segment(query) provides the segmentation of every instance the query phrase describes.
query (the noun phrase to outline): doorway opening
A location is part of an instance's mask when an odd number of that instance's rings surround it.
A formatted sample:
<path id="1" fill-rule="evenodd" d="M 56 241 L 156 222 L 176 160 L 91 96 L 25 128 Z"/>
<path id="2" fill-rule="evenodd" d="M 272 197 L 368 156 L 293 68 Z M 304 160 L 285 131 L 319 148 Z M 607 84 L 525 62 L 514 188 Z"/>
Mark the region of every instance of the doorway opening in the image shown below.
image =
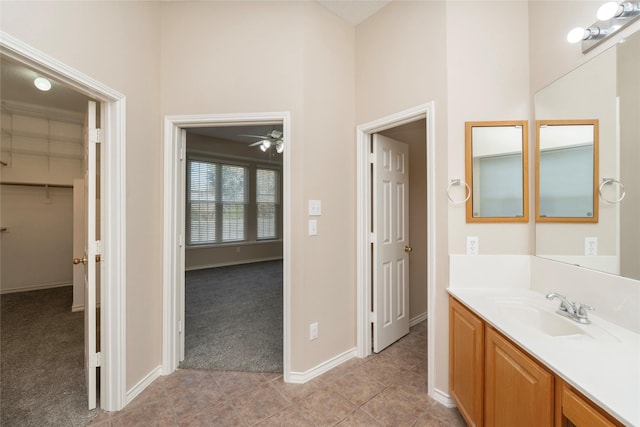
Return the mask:
<path id="1" fill-rule="evenodd" d="M 268 125 L 218 126 L 186 129 L 186 140 L 185 241 L 184 359 L 179 363 L 179 368 L 207 369 L 219 371 L 282 372 L 282 286 L 282 164 L 284 147 L 281 122 Z"/>
<path id="2" fill-rule="evenodd" d="M 374 299 L 372 293 L 375 267 L 373 243 L 376 238 L 373 223 L 375 207 L 373 193 L 374 189 L 372 159 L 373 135 L 385 133 L 403 138 L 402 134 L 409 129 L 420 129 L 422 120 L 427 131 L 422 131 L 423 156 L 418 163 L 424 170 L 421 177 L 427 181 L 418 184 L 417 188 L 423 187 L 421 197 L 426 204 L 421 209 L 426 215 L 426 240 L 417 242 L 412 235 L 411 246 L 423 244 L 424 250 L 421 260 L 411 259 L 415 263 L 422 263 L 426 265 L 426 313 L 415 313 L 414 322 L 419 322 L 427 318 L 428 391 L 431 396 L 433 391 L 434 351 L 434 319 L 428 319 L 428 314 L 433 312 L 435 285 L 435 169 L 435 137 L 434 102 L 423 105 L 358 126 L 357 133 L 358 166 L 357 175 L 358 194 L 357 291 L 357 349 L 359 357 L 365 357 L 371 354 L 373 346 L 372 324 L 380 314 L 373 309 Z"/>
<path id="3" fill-rule="evenodd" d="M 100 179 L 101 209 L 98 215 L 102 220 L 98 234 L 103 244 L 101 252 L 97 252 L 105 262 L 101 265 L 100 274 L 101 283 L 110 285 L 101 288 L 100 335 L 101 353 L 100 362 L 93 358 L 85 359 L 93 365 L 100 365 L 100 377 L 95 389 L 90 383 L 96 384 L 96 378 L 87 374 L 88 407 L 91 408 L 91 394 L 99 391 L 101 408 L 109 411 L 118 410 L 124 406 L 126 398 L 124 371 L 125 358 L 124 349 L 124 293 L 126 281 L 124 263 L 125 246 L 124 171 L 124 137 L 125 99 L 123 95 L 111 89 L 20 41 L 4 33 L 0 33 L 0 52 L 3 62 L 10 61 L 18 66 L 52 80 L 57 88 L 67 88 L 85 100 L 92 99 L 100 103 L 104 118 L 101 124 L 104 138 L 97 148 L 101 160 Z M 88 341 L 85 336 L 85 354 L 88 349 L 87 345 Z M 71 266 L 71 256 L 68 261 Z"/>
<path id="4" fill-rule="evenodd" d="M 289 371 L 289 314 L 290 310 L 289 265 L 290 160 L 289 113 L 273 113 L 190 116 L 168 116 L 165 120 L 165 242 L 163 362 L 163 374 L 172 373 L 182 363 L 188 367 L 193 363 L 214 364 L 216 357 L 199 344 L 197 349 L 187 342 L 187 336 L 197 328 L 197 321 L 186 317 L 189 302 L 185 273 L 196 282 L 208 274 L 219 274 L 224 268 L 236 274 L 258 275 L 270 269 L 272 277 L 280 277 L 280 301 L 282 308 L 277 319 L 282 333 L 278 367 L 287 382 Z M 227 206 L 220 200 L 207 206 L 206 198 L 211 197 L 215 187 L 223 191 L 223 180 L 231 177 L 235 180 L 226 187 L 230 194 Z M 200 352 L 200 362 L 189 361 L 190 355 L 185 353 L 186 344 Z M 277 188 L 258 187 L 258 185 L 278 182 Z M 237 360 L 227 366 L 244 366 L 242 360 Z M 220 331 L 208 331 L 207 334 L 222 336 Z M 257 267 L 258 272 L 248 273 L 251 267 Z M 255 309 L 260 311 L 261 305 L 256 302 Z M 213 174 L 219 178 L 214 186 Z M 195 181 L 207 176 L 203 183 Z M 195 302 L 191 308 L 197 309 Z"/>

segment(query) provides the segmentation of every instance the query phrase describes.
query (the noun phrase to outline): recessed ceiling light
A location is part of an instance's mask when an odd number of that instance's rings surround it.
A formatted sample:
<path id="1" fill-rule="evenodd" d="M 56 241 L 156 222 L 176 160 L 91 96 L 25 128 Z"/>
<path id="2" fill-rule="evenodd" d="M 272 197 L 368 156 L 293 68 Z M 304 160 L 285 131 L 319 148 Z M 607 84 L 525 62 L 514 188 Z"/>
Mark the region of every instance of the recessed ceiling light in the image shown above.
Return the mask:
<path id="1" fill-rule="evenodd" d="M 47 79 L 42 77 L 38 77 L 34 80 L 34 84 L 39 90 L 44 91 L 48 91 L 52 88 L 51 82 Z"/>

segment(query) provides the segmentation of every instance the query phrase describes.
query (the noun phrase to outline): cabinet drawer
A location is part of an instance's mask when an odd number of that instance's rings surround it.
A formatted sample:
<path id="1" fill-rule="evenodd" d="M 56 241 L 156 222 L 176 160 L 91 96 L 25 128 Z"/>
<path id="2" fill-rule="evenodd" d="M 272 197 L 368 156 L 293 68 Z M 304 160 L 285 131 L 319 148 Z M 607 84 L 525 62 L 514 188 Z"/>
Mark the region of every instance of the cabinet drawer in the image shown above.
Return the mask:
<path id="1" fill-rule="evenodd" d="M 595 406 L 586 398 L 562 381 L 559 380 L 559 386 L 557 390 L 559 397 L 557 401 L 558 406 L 557 410 L 559 414 L 559 425 L 563 427 L 617 427 L 623 425 L 604 413 L 601 409 Z"/>

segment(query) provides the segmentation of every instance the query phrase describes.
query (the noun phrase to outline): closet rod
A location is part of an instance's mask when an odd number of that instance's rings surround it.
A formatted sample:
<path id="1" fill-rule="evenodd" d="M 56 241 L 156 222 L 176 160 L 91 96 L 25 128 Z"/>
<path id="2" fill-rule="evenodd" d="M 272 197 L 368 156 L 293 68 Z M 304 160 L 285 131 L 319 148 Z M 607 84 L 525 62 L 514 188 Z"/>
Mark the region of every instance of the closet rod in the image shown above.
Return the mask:
<path id="1" fill-rule="evenodd" d="M 12 182 L 0 182 L 0 185 L 24 186 L 38 187 L 59 188 L 67 188 L 72 189 L 74 185 L 54 184 L 48 184 L 34 183 Z"/>

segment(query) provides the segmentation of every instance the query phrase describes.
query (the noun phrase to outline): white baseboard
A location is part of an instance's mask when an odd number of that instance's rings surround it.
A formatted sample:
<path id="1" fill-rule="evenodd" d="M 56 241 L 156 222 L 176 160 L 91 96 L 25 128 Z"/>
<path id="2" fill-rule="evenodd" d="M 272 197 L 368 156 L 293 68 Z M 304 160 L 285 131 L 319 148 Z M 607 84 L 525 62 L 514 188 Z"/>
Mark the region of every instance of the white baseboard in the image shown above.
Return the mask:
<path id="1" fill-rule="evenodd" d="M 305 372 L 291 372 L 289 378 L 288 382 L 302 384 L 327 372 L 345 362 L 357 356 L 357 349 L 354 348 L 343 353 L 316 366 Z"/>
<path id="2" fill-rule="evenodd" d="M 221 267 L 237 265 L 249 264 L 269 261 L 282 260 L 282 255 L 277 257 L 268 257 L 264 258 L 250 259 L 238 261 L 233 261 L 211 264 L 185 267 L 185 271 L 192 271 L 204 269 Z"/>
<path id="3" fill-rule="evenodd" d="M 148 374 L 126 393 L 125 402 L 125 406 L 135 399 L 138 395 L 144 391 L 150 384 L 162 375 L 162 366 L 159 366 L 154 369 Z"/>
<path id="4" fill-rule="evenodd" d="M 453 400 L 449 394 L 442 391 L 436 388 L 434 388 L 433 393 L 431 397 L 438 402 L 448 408 L 452 408 L 456 407 L 455 401 Z"/>
<path id="5" fill-rule="evenodd" d="M 410 320 L 410 327 L 414 326 L 428 319 L 427 311 L 423 313 L 418 315 L 411 319 Z"/>
<path id="6" fill-rule="evenodd" d="M 39 290 L 49 289 L 69 286 L 73 286 L 73 283 L 69 282 L 63 282 L 61 283 L 55 283 L 35 285 L 22 287 L 4 289 L 0 290 L 0 294 L 5 294 L 23 292 Z"/>

